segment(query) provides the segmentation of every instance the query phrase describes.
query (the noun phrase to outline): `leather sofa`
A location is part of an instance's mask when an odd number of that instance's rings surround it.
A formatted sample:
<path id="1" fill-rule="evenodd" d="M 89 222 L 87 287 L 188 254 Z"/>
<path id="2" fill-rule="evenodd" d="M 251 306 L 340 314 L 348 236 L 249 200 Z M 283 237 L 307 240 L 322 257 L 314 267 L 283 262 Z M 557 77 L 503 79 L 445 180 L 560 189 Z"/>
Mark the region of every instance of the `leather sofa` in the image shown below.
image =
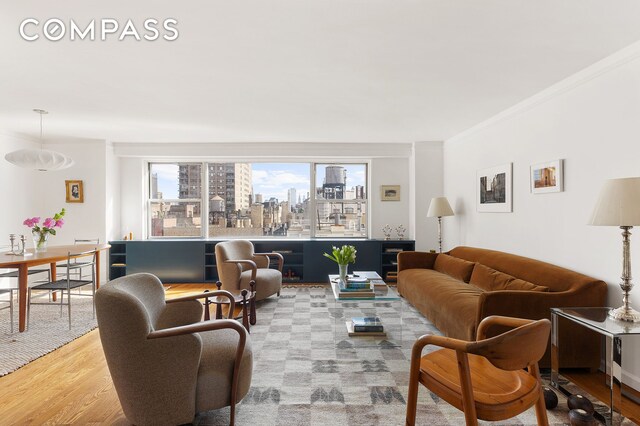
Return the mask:
<path id="1" fill-rule="evenodd" d="M 492 250 L 461 246 L 443 254 L 409 251 L 398 253 L 398 292 L 427 318 L 446 336 L 466 340 L 474 340 L 477 327 L 482 319 L 492 315 L 498 315 L 532 319 L 550 318 L 550 307 L 576 307 L 605 306 L 608 285 L 604 282 L 564 268 L 529 258 Z M 560 318 L 560 367 L 597 369 L 600 364 L 600 339 L 593 332 Z M 550 347 L 539 364 L 544 367 L 550 366 Z M 495 330 L 493 334 L 499 334 L 500 330 Z"/>

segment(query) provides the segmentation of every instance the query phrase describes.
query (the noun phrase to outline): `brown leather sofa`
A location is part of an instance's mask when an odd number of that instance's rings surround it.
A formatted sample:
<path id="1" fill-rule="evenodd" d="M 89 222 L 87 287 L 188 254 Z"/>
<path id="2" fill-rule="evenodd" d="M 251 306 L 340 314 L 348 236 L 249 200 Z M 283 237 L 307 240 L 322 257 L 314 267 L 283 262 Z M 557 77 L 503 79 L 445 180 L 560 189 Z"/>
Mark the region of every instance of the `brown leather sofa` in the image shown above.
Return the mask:
<path id="1" fill-rule="evenodd" d="M 447 253 L 440 254 L 423 252 L 400 252 L 398 258 L 398 292 L 435 325 L 445 336 L 466 340 L 474 340 L 477 327 L 481 320 L 492 315 L 498 315 L 532 319 L 550 318 L 550 307 L 605 306 L 607 286 L 604 282 L 564 268 L 532 259 L 498 251 L 468 247 L 457 247 Z M 561 367 L 598 369 L 600 363 L 600 340 L 594 333 L 574 324 L 562 322 L 560 326 L 560 357 Z M 550 366 L 550 348 L 539 364 L 544 367 Z"/>

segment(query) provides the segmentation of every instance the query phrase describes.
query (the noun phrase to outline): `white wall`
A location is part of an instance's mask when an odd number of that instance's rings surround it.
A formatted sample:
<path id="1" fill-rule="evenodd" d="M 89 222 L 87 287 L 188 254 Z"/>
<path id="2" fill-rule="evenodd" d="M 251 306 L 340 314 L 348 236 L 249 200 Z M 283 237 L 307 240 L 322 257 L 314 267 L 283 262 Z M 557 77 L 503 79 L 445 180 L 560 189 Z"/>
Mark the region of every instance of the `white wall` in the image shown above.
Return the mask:
<path id="1" fill-rule="evenodd" d="M 412 194 L 413 205 L 410 209 L 413 216 L 412 220 L 415 231 L 416 249 L 424 251 L 438 249 L 437 218 L 426 218 L 431 198 L 443 196 L 443 142 L 416 142 L 413 147 L 412 166 Z M 444 234 L 443 241 L 443 250 L 447 250 L 450 239 Z M 444 222 L 450 218 L 444 218 Z"/>
<path id="2" fill-rule="evenodd" d="M 28 229 L 22 223 L 26 218 L 36 216 L 39 205 L 38 196 L 32 196 L 40 191 L 37 185 L 37 173 L 16 166 L 4 160 L 4 156 L 8 153 L 19 149 L 36 148 L 40 145 L 32 140 L 14 134 L 0 133 L 0 246 L 9 244 L 8 234 L 12 233 L 17 234 L 25 234 L 30 241 L 31 236 L 27 234 Z"/>
<path id="3" fill-rule="evenodd" d="M 120 155 L 121 189 L 121 235 L 133 232 L 135 238 L 144 238 L 145 204 L 145 160 L 159 160 L 182 161 L 191 160 L 204 161 L 208 160 L 241 161 L 274 161 L 278 162 L 295 161 L 364 161 L 371 160 L 369 193 L 372 200 L 371 225 L 371 234 L 373 238 L 383 238 L 382 228 L 386 223 L 394 228 L 393 237 L 395 237 L 395 228 L 401 224 L 407 229 L 406 238 L 413 237 L 414 231 L 410 223 L 410 199 L 412 195 L 410 180 L 410 163 L 412 159 L 412 150 L 410 144 L 374 144 L 272 143 L 246 144 L 234 143 L 206 144 L 116 144 L 116 155 Z M 381 201 L 380 185 L 401 185 L 401 198 L 399 202 Z"/>
<path id="4" fill-rule="evenodd" d="M 445 192 L 452 203 L 457 216 L 446 221 L 445 234 L 451 245 L 466 245 L 492 248 L 544 260 L 605 280 L 609 285 L 609 305 L 621 305 L 621 291 L 617 284 L 621 271 L 621 238 L 619 229 L 612 227 L 592 227 L 586 225 L 603 181 L 608 178 L 640 176 L 640 44 L 610 57 L 466 133 L 446 142 L 444 146 L 444 170 Z M 513 213 L 477 213 L 476 208 L 476 170 L 509 162 L 513 162 Z M 554 159 L 565 159 L 565 192 L 536 195 L 530 193 L 529 168 L 531 164 Z M 637 389 L 640 385 L 640 359 L 637 355 L 640 345 L 626 346 L 623 363 L 628 367 L 627 376 L 633 380 Z M 632 239 L 632 264 L 636 273 L 640 264 L 640 240 L 635 235 Z M 634 291 L 631 297 L 632 303 L 640 309 L 640 291 Z"/>

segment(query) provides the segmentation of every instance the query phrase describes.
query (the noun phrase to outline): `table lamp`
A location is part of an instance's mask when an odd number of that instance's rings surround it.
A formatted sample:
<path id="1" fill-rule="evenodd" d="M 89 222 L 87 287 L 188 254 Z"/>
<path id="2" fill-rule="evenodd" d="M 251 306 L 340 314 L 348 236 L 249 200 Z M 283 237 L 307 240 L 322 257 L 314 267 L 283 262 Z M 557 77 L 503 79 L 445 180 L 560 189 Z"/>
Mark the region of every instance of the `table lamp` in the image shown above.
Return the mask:
<path id="1" fill-rule="evenodd" d="M 640 177 L 632 177 L 607 180 L 602 188 L 589 224 L 599 226 L 618 226 L 622 229 L 623 245 L 623 268 L 620 286 L 623 291 L 623 306 L 609 311 L 609 316 L 615 319 L 632 322 L 640 322 L 640 313 L 631 308 L 629 301 L 629 293 L 633 287 L 631 280 L 630 247 L 630 229 L 636 225 L 640 225 Z"/>
<path id="2" fill-rule="evenodd" d="M 454 213 L 446 197 L 437 197 L 431 199 L 430 205 L 428 210 L 427 217 L 438 217 L 438 230 L 439 252 L 442 253 L 442 232 L 441 221 L 443 216 L 453 216 Z"/>

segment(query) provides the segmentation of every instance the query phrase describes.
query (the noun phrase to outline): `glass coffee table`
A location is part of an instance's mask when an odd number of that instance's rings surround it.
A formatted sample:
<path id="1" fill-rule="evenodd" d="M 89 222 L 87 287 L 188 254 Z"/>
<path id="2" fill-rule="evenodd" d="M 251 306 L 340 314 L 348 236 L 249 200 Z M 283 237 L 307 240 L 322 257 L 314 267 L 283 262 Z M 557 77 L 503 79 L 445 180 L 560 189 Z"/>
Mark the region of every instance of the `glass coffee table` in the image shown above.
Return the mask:
<path id="1" fill-rule="evenodd" d="M 329 275 L 329 282 L 332 290 L 334 301 L 334 307 L 330 310 L 330 314 L 333 318 L 334 340 L 337 346 L 354 347 L 403 347 L 403 315 L 401 298 L 395 289 L 388 286 L 375 271 L 355 271 L 352 276 L 366 277 L 374 286 L 374 292 L 372 296 L 356 297 L 340 292 L 340 283 L 338 275 Z M 355 317 L 378 317 L 382 323 L 383 332 L 354 332 L 351 319 Z"/>

